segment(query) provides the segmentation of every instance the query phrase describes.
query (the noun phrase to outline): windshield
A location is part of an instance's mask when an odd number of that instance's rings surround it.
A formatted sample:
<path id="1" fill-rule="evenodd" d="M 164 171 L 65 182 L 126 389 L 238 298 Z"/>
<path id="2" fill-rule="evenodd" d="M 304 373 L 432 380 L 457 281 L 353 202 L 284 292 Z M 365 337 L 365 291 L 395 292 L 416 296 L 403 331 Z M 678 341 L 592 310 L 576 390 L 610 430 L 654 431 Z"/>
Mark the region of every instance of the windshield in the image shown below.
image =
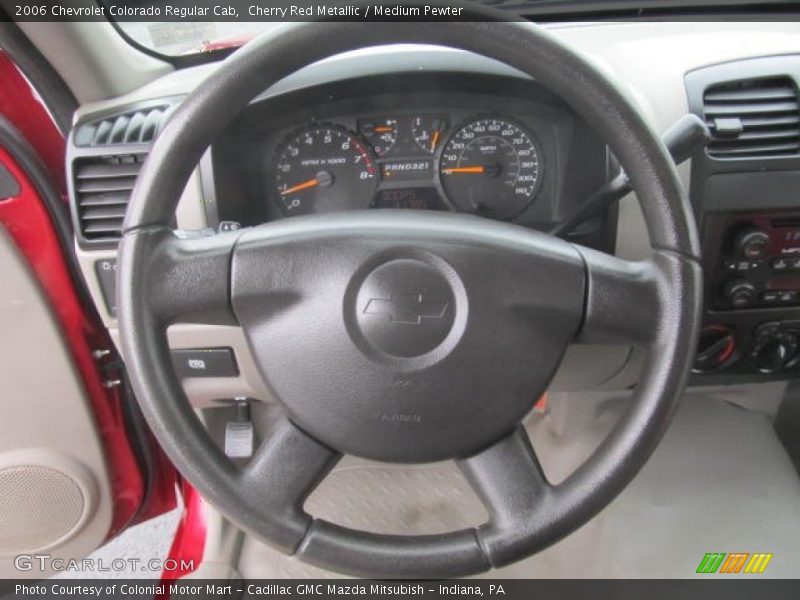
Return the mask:
<path id="1" fill-rule="evenodd" d="M 239 47 L 260 33 L 281 24 L 273 22 L 139 22 L 117 21 L 117 25 L 132 40 L 138 44 L 165 56 L 177 56 Z"/>

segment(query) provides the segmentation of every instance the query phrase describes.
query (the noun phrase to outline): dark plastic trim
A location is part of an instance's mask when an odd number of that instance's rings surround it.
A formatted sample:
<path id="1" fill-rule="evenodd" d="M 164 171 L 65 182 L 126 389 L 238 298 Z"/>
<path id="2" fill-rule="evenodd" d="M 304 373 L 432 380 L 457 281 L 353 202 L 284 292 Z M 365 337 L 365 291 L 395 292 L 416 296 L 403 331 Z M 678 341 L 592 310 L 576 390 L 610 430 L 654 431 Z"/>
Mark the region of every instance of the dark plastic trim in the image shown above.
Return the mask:
<path id="1" fill-rule="evenodd" d="M 82 115 L 72 128 L 68 139 L 66 161 L 66 180 L 69 199 L 72 225 L 78 243 L 82 248 L 93 249 L 115 249 L 119 243 L 119 239 L 88 239 L 83 236 L 81 229 L 75 187 L 75 164 L 77 160 L 84 158 L 131 155 L 148 155 L 153 142 L 132 144 L 93 145 L 78 146 L 74 139 L 81 126 L 100 120 L 105 120 L 120 115 L 139 110 L 143 110 L 162 105 L 170 105 L 167 117 L 159 132 L 163 129 L 176 108 L 185 97 L 181 95 L 174 95 L 115 106 L 111 108 Z"/>

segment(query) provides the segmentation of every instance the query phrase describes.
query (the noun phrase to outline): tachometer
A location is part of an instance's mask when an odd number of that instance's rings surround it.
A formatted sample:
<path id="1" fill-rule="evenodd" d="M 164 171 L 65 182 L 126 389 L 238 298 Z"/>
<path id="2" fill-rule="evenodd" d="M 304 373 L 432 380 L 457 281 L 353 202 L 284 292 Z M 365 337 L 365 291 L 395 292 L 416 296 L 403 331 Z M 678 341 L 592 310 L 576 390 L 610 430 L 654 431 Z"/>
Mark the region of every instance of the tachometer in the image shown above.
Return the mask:
<path id="1" fill-rule="evenodd" d="M 459 129 L 448 141 L 441 156 L 440 171 L 442 185 L 451 202 L 461 211 L 477 213 L 499 219 L 510 219 L 521 213 L 533 200 L 541 180 L 540 152 L 533 137 L 520 126 L 505 118 L 483 118 L 472 122 Z"/>
<path id="2" fill-rule="evenodd" d="M 346 129 L 330 125 L 318 125 L 304 130 L 286 140 L 278 150 L 278 157 L 275 167 L 274 184 L 281 209 L 286 216 L 344 210 L 365 209 L 370 206 L 377 186 L 376 169 L 371 155 L 364 142 Z"/>

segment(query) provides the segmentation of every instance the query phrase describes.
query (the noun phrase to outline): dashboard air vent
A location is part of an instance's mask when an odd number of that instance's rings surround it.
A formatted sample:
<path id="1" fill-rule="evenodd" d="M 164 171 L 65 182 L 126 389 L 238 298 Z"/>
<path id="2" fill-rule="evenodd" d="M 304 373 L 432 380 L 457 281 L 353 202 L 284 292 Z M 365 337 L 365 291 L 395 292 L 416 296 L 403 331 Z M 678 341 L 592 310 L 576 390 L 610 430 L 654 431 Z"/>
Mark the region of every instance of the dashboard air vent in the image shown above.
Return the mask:
<path id="1" fill-rule="evenodd" d="M 712 140 L 708 147 L 708 155 L 718 158 L 753 158 L 791 156 L 800 155 L 800 108 L 798 104 L 798 89 L 793 80 L 787 77 L 753 79 L 714 85 L 705 90 L 703 99 L 705 119 L 712 133 Z"/>
<path id="2" fill-rule="evenodd" d="M 85 240 L 100 241 L 111 241 L 120 239 L 124 217 L 135 181 L 146 156 L 145 154 L 88 157 L 77 159 L 73 165 L 76 214 L 82 236 Z"/>
<path id="3" fill-rule="evenodd" d="M 75 134 L 75 145 L 80 146 L 104 146 L 122 144 L 135 144 L 152 142 L 165 122 L 170 110 L 171 105 L 159 105 L 112 116 L 105 119 L 93 121 L 80 126 Z"/>

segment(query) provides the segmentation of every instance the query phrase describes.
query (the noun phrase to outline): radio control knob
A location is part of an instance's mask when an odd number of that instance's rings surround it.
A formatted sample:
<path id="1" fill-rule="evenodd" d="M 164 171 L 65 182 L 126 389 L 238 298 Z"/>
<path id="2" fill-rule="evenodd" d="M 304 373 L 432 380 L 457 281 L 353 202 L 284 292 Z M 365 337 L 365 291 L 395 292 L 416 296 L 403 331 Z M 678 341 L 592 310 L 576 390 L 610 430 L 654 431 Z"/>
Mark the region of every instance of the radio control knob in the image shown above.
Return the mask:
<path id="1" fill-rule="evenodd" d="M 749 229 L 740 233 L 736 238 L 735 245 L 739 253 L 744 257 L 750 259 L 758 259 L 763 258 L 768 254 L 769 236 L 764 232 L 757 229 Z"/>
<path id="2" fill-rule="evenodd" d="M 757 291 L 754 285 L 749 281 L 745 279 L 735 279 L 725 283 L 723 293 L 733 307 L 740 308 L 745 307 L 753 303 L 757 297 Z"/>

